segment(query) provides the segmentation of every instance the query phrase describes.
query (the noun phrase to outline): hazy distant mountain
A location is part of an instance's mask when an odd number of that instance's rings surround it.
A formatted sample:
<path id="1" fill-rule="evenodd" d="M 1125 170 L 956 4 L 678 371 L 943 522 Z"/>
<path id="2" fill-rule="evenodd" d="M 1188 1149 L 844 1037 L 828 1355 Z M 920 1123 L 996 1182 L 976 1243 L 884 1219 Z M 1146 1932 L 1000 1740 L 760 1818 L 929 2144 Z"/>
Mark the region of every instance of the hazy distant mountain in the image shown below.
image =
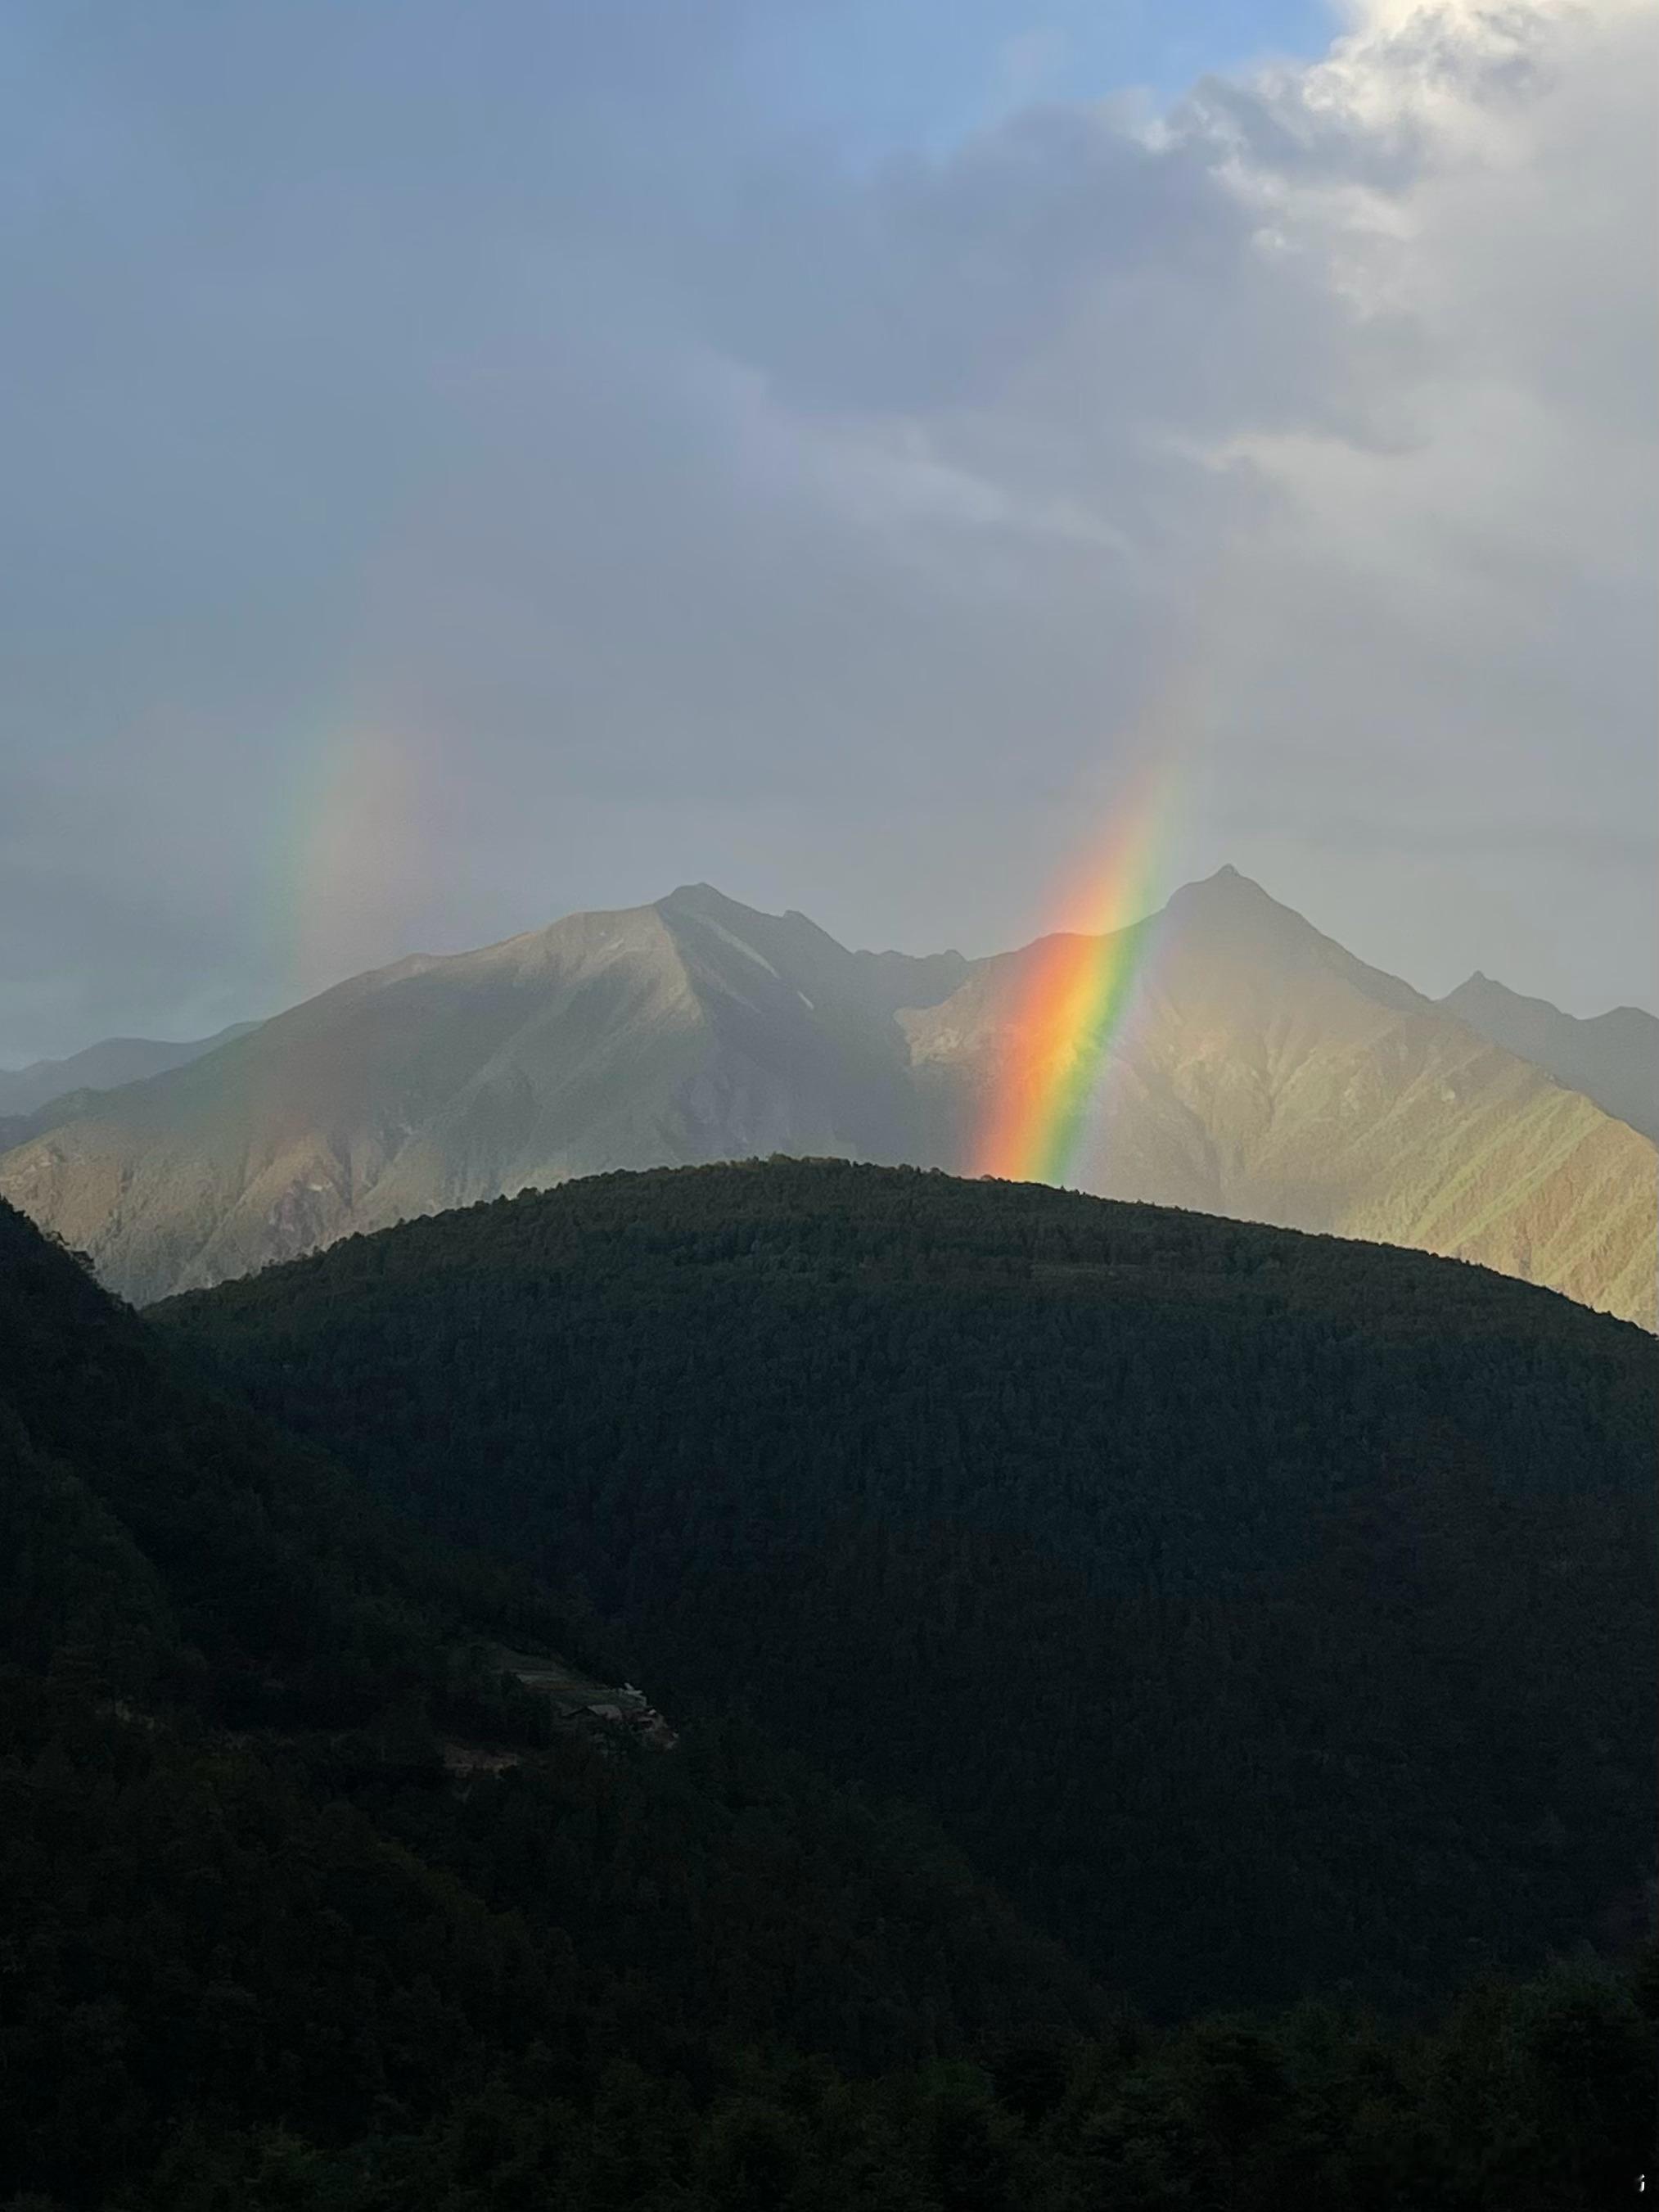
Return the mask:
<path id="1" fill-rule="evenodd" d="M 1659 1018 L 1641 1008 L 1622 1006 L 1591 1018 L 1572 1018 L 1546 1000 L 1521 995 L 1478 971 L 1439 1003 L 1484 1036 L 1537 1065 L 1653 1139 L 1659 1140 Z"/>
<path id="2" fill-rule="evenodd" d="M 1037 947 L 984 961 L 849 952 L 801 915 L 763 915 L 698 885 L 636 910 L 579 915 L 470 955 L 412 958 L 340 985 L 187 1066 L 111 1094 L 0 1156 L 0 1192 L 95 1258 L 106 1280 L 138 1301 L 214 1281 L 393 1220 L 606 1169 L 785 1152 L 968 1168 L 988 1088 L 1025 1063 L 1014 988 Z M 1652 1322 L 1656 1151 L 1646 1139 L 1397 981 L 1367 967 L 1229 869 L 1183 891 L 1130 935 L 1145 963 L 1142 1003 L 1113 1054 L 1100 1129 L 1077 1170 L 1085 1188 L 1467 1256 L 1627 1316 Z"/>
<path id="3" fill-rule="evenodd" d="M 240 1023 L 205 1038 L 179 1042 L 127 1037 L 102 1040 L 61 1060 L 41 1060 L 17 1070 L 0 1069 L 0 1115 L 9 1121 L 34 1115 L 43 1108 L 70 1094 L 106 1091 L 163 1073 L 186 1064 L 249 1032 L 258 1024 Z"/>

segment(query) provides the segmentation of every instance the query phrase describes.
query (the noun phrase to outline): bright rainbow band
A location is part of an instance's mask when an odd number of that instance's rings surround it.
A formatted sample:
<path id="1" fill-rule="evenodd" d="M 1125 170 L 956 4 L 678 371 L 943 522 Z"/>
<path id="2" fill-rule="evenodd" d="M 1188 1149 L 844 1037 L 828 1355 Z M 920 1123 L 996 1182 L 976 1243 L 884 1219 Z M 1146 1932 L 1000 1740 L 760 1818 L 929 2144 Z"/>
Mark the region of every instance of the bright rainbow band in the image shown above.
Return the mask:
<path id="1" fill-rule="evenodd" d="M 1133 997 L 1148 932 L 1126 933 L 1155 902 L 1167 791 L 1163 787 L 1119 810 L 1104 853 L 1087 870 L 1079 896 L 1069 909 L 1080 926 L 1041 939 L 1024 954 L 1007 1016 L 1014 1040 L 999 1071 L 975 1146 L 973 1172 L 1005 1179 L 1064 1184 L 1076 1158 L 1104 1062 Z"/>

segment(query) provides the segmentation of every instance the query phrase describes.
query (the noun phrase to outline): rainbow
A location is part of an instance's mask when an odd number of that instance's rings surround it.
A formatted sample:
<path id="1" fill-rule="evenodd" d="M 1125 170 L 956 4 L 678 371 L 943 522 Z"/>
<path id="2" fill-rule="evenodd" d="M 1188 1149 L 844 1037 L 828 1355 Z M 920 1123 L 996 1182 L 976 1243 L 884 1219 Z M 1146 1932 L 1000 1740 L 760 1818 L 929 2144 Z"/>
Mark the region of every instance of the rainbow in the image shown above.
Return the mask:
<path id="1" fill-rule="evenodd" d="M 275 951 L 290 996 L 307 997 L 349 975 L 402 953 L 409 913 L 423 873 L 426 811 L 416 750 L 406 736 L 378 720 L 356 715 L 319 726 L 309 745 L 295 748 L 295 786 L 272 854 Z"/>
<path id="2" fill-rule="evenodd" d="M 1063 1183 L 1077 1155 L 1103 1063 L 1131 1005 L 1149 933 L 1128 930 L 1155 902 L 1169 794 L 1167 777 L 1116 809 L 1104 851 L 1095 854 L 1062 909 L 1069 922 L 1021 956 L 1006 1016 L 1015 1039 L 994 1079 L 974 1148 L 973 1173 L 1008 1180 Z"/>

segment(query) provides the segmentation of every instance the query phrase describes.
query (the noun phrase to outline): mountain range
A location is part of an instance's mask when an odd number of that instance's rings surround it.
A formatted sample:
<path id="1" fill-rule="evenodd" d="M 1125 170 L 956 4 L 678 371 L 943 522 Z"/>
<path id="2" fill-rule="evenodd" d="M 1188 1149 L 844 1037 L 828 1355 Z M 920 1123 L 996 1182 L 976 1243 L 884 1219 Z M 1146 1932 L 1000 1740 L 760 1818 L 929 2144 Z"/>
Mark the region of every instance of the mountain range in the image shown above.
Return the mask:
<path id="1" fill-rule="evenodd" d="M 607 1170 L 788 1152 L 971 1170 L 988 1101 L 1007 1084 L 1036 1080 L 1021 988 L 1047 941 L 988 959 L 850 951 L 801 914 L 763 915 L 698 884 L 636 909 L 578 915 L 474 953 L 410 958 L 345 982 L 170 1070 L 73 1103 L 0 1153 L 0 1193 L 94 1261 L 105 1280 L 137 1303 L 216 1282 L 394 1221 Z M 1094 1193 L 1408 1246 L 1480 1262 L 1653 1326 L 1656 1146 L 1614 1104 L 1638 1107 L 1640 1046 L 1626 1048 L 1623 1015 L 1583 1024 L 1560 1015 L 1541 1042 L 1515 1012 L 1537 1006 L 1476 979 L 1442 1004 L 1359 961 L 1231 868 L 1182 890 L 1106 951 L 1134 963 L 1139 1003 L 1113 1050 L 1076 1180 Z"/>

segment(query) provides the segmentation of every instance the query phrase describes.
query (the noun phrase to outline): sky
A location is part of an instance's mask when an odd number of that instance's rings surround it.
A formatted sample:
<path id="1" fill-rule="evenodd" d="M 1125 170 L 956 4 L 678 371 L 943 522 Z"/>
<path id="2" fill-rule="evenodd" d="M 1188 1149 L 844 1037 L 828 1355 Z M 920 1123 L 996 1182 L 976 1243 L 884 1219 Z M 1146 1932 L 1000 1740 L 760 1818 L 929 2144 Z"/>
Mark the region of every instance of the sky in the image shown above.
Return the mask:
<path id="1" fill-rule="evenodd" d="M 1231 861 L 1368 960 L 1438 994 L 1476 968 L 1581 1012 L 1659 1000 L 1654 924 L 1656 299 L 1651 103 L 1659 0 L 13 0 L 0 19 L 0 1063 L 69 1051 L 106 1033 L 201 1034 L 410 951 L 453 951 L 702 879 L 755 906 L 801 908 L 849 944 L 987 952 L 1037 935 L 1133 793 L 1158 790 L 1166 887 Z"/>

